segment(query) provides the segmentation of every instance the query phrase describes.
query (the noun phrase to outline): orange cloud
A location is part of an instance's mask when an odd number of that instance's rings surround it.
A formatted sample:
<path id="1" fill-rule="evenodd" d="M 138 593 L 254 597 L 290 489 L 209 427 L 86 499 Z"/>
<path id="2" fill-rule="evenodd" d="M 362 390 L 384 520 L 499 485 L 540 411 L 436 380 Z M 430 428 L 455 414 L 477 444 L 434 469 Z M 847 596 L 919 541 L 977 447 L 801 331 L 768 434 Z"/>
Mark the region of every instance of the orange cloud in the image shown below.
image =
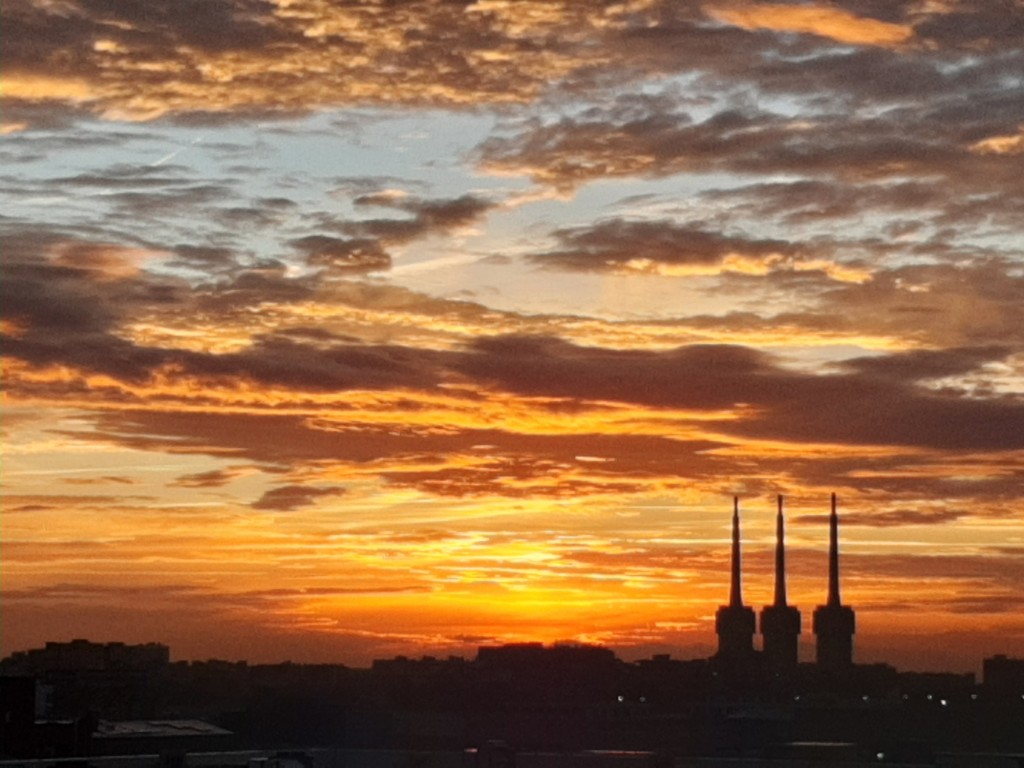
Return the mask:
<path id="1" fill-rule="evenodd" d="M 59 60 L 33 62 L 39 71 L 4 76 L 4 98 L 91 102 L 105 118 L 117 120 L 152 120 L 169 113 L 196 111 L 222 113 L 252 109 L 280 112 L 301 112 L 326 106 L 372 102 L 385 103 L 468 105 L 480 103 L 521 103 L 532 100 L 550 82 L 580 66 L 579 46 L 547 49 L 531 44 L 530 56 L 522 56 L 521 46 L 592 29 L 586 11 L 569 2 L 516 2 L 514 12 L 499 4 L 481 4 L 473 13 L 463 12 L 461 4 L 413 3 L 382 9 L 376 5 L 344 6 L 318 0 L 277 0 L 259 17 L 237 12 L 229 3 L 208 10 L 206 19 L 193 19 L 178 30 L 170 19 L 165 27 L 139 36 L 140 22 L 129 12 L 113 10 L 104 19 L 84 11 L 63 22 L 75 30 L 66 57 L 77 56 L 80 70 L 90 74 L 72 78 L 59 74 Z M 32 9 L 36 23 L 45 28 L 48 8 Z M 216 40 L 202 29 L 218 29 Z M 484 48 L 477 42 L 491 39 Z"/>
<path id="2" fill-rule="evenodd" d="M 915 33 L 910 26 L 861 17 L 839 8 L 819 5 L 770 5 L 737 3 L 726 5 L 710 5 L 705 8 L 709 15 L 720 21 L 747 29 L 765 29 L 774 31 L 806 33 L 828 38 L 844 44 L 889 47 L 897 46 L 908 41 Z"/>
<path id="3" fill-rule="evenodd" d="M 1004 154 L 1009 155 L 1024 154 L 1024 125 L 1018 134 L 991 137 L 974 143 L 970 148 L 973 152 L 987 154 Z"/>
<path id="4" fill-rule="evenodd" d="M 658 262 L 643 258 L 633 258 L 622 263 L 621 268 L 624 273 L 636 272 L 646 274 L 675 277 L 715 276 L 730 273 L 754 276 L 765 276 L 777 272 L 819 272 L 836 281 L 859 284 L 870 281 L 872 273 L 869 269 L 845 266 L 827 259 L 796 260 L 781 254 L 769 254 L 765 256 L 752 256 L 740 253 L 728 253 L 717 264 L 677 264 Z"/>
<path id="5" fill-rule="evenodd" d="M 62 100 L 81 103 L 94 100 L 102 96 L 102 87 L 78 77 L 11 72 L 5 72 L 3 76 L 3 94 L 5 99 L 20 99 L 29 101 Z"/>

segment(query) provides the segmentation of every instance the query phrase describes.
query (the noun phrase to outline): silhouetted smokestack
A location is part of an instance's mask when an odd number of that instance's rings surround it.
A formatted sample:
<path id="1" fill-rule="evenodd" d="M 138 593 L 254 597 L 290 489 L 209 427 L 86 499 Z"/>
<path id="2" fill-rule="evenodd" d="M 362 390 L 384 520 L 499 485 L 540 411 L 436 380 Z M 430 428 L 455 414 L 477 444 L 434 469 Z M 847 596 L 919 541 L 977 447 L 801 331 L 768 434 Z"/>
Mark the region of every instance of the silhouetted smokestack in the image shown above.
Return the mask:
<path id="1" fill-rule="evenodd" d="M 786 590 L 784 530 L 783 511 L 783 498 L 781 494 L 777 496 L 778 509 L 776 523 L 775 579 L 774 592 L 774 606 L 787 606 Z"/>
<path id="2" fill-rule="evenodd" d="M 752 608 L 743 605 L 741 586 L 741 566 L 738 497 L 734 497 L 734 507 L 732 520 L 731 573 L 729 605 L 720 606 L 716 613 L 716 632 L 719 642 L 716 659 L 721 665 L 720 669 L 727 674 L 734 674 L 748 667 L 754 660 L 753 640 L 756 624 L 756 616 Z"/>
<path id="3" fill-rule="evenodd" d="M 829 566 L 829 579 L 827 605 L 832 606 L 837 606 L 841 605 L 839 586 L 838 545 L 838 523 L 836 494 L 832 492 L 831 497 Z"/>
<path id="4" fill-rule="evenodd" d="M 842 605 L 839 586 L 838 549 L 838 523 L 836 493 L 831 494 L 831 511 L 829 519 L 829 573 L 828 594 L 826 604 L 817 608 L 814 613 L 813 624 L 816 637 L 817 664 L 823 668 L 838 669 L 849 667 L 852 663 L 853 648 L 852 643 L 856 624 L 854 611 L 851 607 Z"/>
<path id="5" fill-rule="evenodd" d="M 741 576 L 741 559 L 738 502 L 738 497 L 734 496 L 734 508 L 732 520 L 732 543 L 731 566 L 731 581 L 729 607 L 742 607 Z"/>
<path id="6" fill-rule="evenodd" d="M 785 555 L 783 505 L 783 495 L 777 495 L 775 574 L 774 604 L 765 607 L 761 613 L 761 632 L 763 636 L 763 644 L 764 656 L 770 668 L 777 674 L 787 674 L 795 670 L 798 662 L 798 637 L 801 632 L 801 614 L 796 608 L 787 605 L 785 578 Z"/>

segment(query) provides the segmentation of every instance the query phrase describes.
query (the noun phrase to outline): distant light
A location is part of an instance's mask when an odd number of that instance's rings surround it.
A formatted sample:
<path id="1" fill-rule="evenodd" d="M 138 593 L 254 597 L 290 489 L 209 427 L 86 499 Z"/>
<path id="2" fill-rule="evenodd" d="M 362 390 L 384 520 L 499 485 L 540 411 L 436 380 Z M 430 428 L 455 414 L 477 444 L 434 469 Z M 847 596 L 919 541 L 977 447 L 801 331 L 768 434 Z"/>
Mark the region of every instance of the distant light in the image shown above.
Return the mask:
<path id="1" fill-rule="evenodd" d="M 948 701 L 945 699 L 941 699 L 940 702 L 941 706 L 945 707 L 948 706 Z"/>
<path id="2" fill-rule="evenodd" d="M 932 701 L 933 700 L 933 696 L 932 694 L 928 694 L 927 697 L 926 697 L 928 701 Z"/>
<path id="3" fill-rule="evenodd" d="M 617 698 L 618 702 L 622 703 L 625 700 L 623 695 L 618 695 Z"/>
<path id="4" fill-rule="evenodd" d="M 801 697 L 799 695 L 795 695 L 797 696 L 794 696 L 794 701 L 800 701 Z"/>
<path id="5" fill-rule="evenodd" d="M 869 696 L 867 695 L 863 695 L 862 698 L 863 701 L 869 701 Z"/>
<path id="6" fill-rule="evenodd" d="M 902 695 L 902 699 L 905 700 L 909 700 L 909 695 L 905 693 L 905 694 Z"/>
<path id="7" fill-rule="evenodd" d="M 879 752 L 875 754 L 878 761 L 882 761 L 885 760 L 886 756 L 884 752 Z"/>
<path id="8" fill-rule="evenodd" d="M 978 699 L 978 695 L 976 693 L 972 693 L 970 696 L 971 700 L 977 701 L 976 700 Z"/>
<path id="9" fill-rule="evenodd" d="M 646 703 L 646 697 L 642 696 L 641 696 L 639 700 L 642 703 Z"/>

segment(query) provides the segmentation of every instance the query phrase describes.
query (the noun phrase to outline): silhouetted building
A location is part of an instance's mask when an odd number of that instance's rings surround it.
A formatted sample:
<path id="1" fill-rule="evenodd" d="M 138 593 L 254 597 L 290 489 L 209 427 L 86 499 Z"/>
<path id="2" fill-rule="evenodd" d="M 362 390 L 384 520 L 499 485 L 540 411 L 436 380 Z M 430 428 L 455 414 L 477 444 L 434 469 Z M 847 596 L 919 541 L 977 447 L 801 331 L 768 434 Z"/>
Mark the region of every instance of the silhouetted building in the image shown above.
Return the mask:
<path id="1" fill-rule="evenodd" d="M 740 537 L 738 497 L 734 497 L 734 508 L 732 522 L 732 541 L 730 597 L 728 605 L 722 606 L 717 610 L 715 626 L 718 642 L 717 660 L 728 665 L 748 663 L 753 657 L 753 638 L 756 622 L 754 610 L 742 602 Z"/>
<path id="2" fill-rule="evenodd" d="M 47 642 L 45 647 L 17 652 L 0 662 L 0 674 L 33 677 L 39 681 L 38 716 L 52 719 L 73 719 L 90 709 L 100 716 L 113 719 L 140 719 L 154 716 L 162 707 L 161 699 L 167 690 L 166 686 L 158 684 L 170 671 L 168 646 L 157 643 L 131 645 L 120 642 L 96 643 L 83 639 L 76 639 L 69 642 Z"/>
<path id="3" fill-rule="evenodd" d="M 986 689 L 994 693 L 1010 696 L 1019 696 L 1024 697 L 1024 659 L 1009 658 L 1005 655 L 1000 654 L 983 659 L 983 683 Z"/>
<path id="4" fill-rule="evenodd" d="M 819 666 L 829 669 L 839 669 L 848 668 L 852 663 L 852 643 L 855 630 L 855 614 L 851 607 L 842 605 L 839 588 L 838 547 L 838 519 L 836 505 L 836 496 L 833 492 L 831 499 L 828 589 L 827 601 L 825 605 L 817 607 L 813 616 L 813 628 L 816 639 L 816 661 Z"/>
<path id="5" fill-rule="evenodd" d="M 29 677 L 0 676 L 0 756 L 6 758 L 31 754 L 31 746 L 36 715 L 36 679 Z"/>
<path id="6" fill-rule="evenodd" d="M 155 642 L 131 646 L 122 642 L 96 643 L 83 639 L 75 639 L 69 642 L 47 642 L 44 648 L 12 653 L 3 663 L 5 671 L 15 674 L 35 675 L 56 670 L 74 672 L 107 671 L 113 670 L 148 671 L 162 668 L 169 664 L 169 647 Z"/>
<path id="7" fill-rule="evenodd" d="M 775 578 L 773 603 L 762 610 L 760 618 L 760 628 L 763 639 L 763 650 L 766 663 L 775 671 L 789 671 L 794 669 L 798 662 L 798 638 L 801 632 L 801 615 L 797 608 L 787 604 L 786 589 L 784 529 L 782 496 L 779 494 L 776 524 Z"/>
<path id="8" fill-rule="evenodd" d="M 38 719 L 38 705 L 37 696 L 40 691 L 37 679 L 30 677 L 0 676 L 0 758 L 63 758 L 87 755 L 90 735 L 95 721 L 87 714 L 77 717 L 58 720 Z"/>
<path id="9" fill-rule="evenodd" d="M 28 677 L 0 676 L 0 756 L 7 760 L 70 758 L 99 765 L 103 755 L 139 755 L 132 765 L 154 764 L 159 753 L 161 768 L 194 765 L 187 753 L 234 749 L 286 751 L 331 748 L 345 765 L 438 765 L 495 768 L 464 747 L 505 741 L 521 755 L 533 754 L 529 768 L 545 768 L 569 761 L 578 768 L 668 766 L 725 764 L 724 758 L 736 758 L 735 765 L 799 765 L 833 762 L 932 765 L 967 766 L 1016 765 L 1024 747 L 1019 686 L 1024 660 L 996 657 L 986 660 L 986 684 L 975 687 L 972 674 L 898 673 L 886 664 L 850 665 L 839 671 L 804 663 L 779 681 L 763 674 L 765 655 L 751 651 L 732 664 L 733 657 L 678 661 L 664 655 L 633 663 L 621 662 L 609 648 L 571 644 L 545 646 L 535 643 L 481 648 L 475 659 L 399 658 L 356 670 L 337 665 L 251 665 L 218 661 L 174 664 L 165 676 L 145 678 L 151 699 L 165 702 L 157 716 L 124 720 L 85 711 L 78 717 L 40 718 L 35 696 L 45 688 Z M 948 754 L 965 750 L 962 761 L 948 762 Z M 318 760 L 290 768 L 323 768 Z M 269 768 L 289 768 L 274 757 Z M 103 705 L 102 696 L 83 703 Z"/>

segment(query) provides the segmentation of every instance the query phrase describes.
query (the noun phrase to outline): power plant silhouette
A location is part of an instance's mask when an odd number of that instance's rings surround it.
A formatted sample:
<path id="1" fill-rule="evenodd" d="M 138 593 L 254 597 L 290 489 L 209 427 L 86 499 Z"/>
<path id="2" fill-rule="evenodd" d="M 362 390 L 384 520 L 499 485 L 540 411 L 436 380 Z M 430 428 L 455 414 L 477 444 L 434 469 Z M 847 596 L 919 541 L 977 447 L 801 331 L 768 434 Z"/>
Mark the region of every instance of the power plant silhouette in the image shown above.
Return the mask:
<path id="1" fill-rule="evenodd" d="M 828 590 L 825 604 L 817 607 L 813 615 L 813 630 L 816 642 L 816 664 L 823 668 L 833 670 L 848 668 L 853 665 L 853 637 L 855 630 L 855 614 L 852 608 L 842 604 L 839 587 L 838 520 L 836 496 L 833 492 L 829 520 L 829 547 Z M 798 640 L 801 633 L 801 615 L 797 607 L 787 604 L 786 585 L 783 496 L 777 498 L 774 601 L 761 610 L 759 627 L 763 642 L 761 660 L 772 671 L 784 673 L 795 669 L 798 663 Z M 753 645 L 757 623 L 754 609 L 743 604 L 742 592 L 739 499 L 734 497 L 732 524 L 731 572 L 729 602 L 717 610 L 715 624 L 719 647 L 714 659 L 722 665 L 735 669 L 749 668 L 758 657 Z"/>

